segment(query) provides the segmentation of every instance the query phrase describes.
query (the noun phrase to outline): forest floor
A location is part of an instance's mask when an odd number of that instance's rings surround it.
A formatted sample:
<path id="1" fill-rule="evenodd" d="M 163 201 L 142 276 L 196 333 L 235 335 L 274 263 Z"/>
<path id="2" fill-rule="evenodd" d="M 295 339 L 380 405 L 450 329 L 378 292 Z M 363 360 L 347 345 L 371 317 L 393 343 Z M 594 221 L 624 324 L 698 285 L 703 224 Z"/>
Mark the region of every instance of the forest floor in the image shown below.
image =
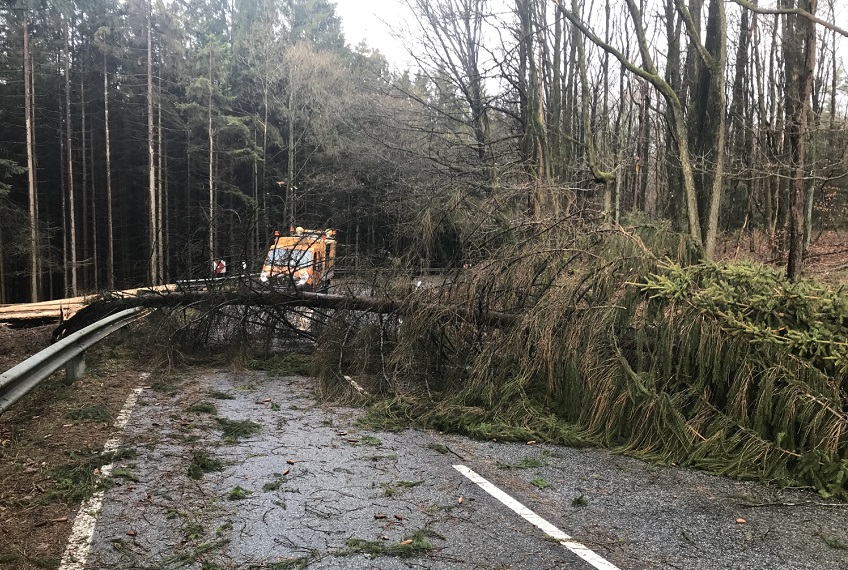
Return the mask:
<path id="1" fill-rule="evenodd" d="M 79 494 L 94 484 L 92 465 L 112 432 L 112 424 L 129 393 L 138 383 L 138 373 L 133 370 L 132 360 L 113 347 L 106 345 L 90 349 L 86 374 L 72 385 L 64 385 L 64 371 L 55 374 L 0 417 L 0 568 L 25 570 L 58 568 L 80 501 Z M 15 329 L 0 325 L 0 370 L 5 371 L 48 345 L 54 325 Z"/>
<path id="2" fill-rule="evenodd" d="M 848 284 L 848 230 L 826 230 L 814 236 L 804 261 L 804 274 L 821 280 L 833 285 Z M 724 261 L 737 260 L 751 260 L 781 267 L 783 263 L 763 233 L 745 233 L 740 238 L 739 234 L 726 236 L 719 242 L 717 258 Z"/>
<path id="3" fill-rule="evenodd" d="M 129 394 L 139 381 L 133 358 L 126 347 L 107 343 L 90 350 L 88 371 L 83 378 L 70 386 L 63 384 L 63 373 L 58 373 L 0 417 L 0 570 L 58 568 L 75 513 L 80 503 L 78 493 L 93 482 L 91 467 L 112 431 L 111 425 Z M 829 231 L 816 235 L 805 262 L 805 273 L 835 285 L 848 284 L 848 231 Z M 54 324 L 27 328 L 13 328 L 0 323 L 0 371 L 5 371 L 48 345 Z M 760 235 L 725 238 L 720 247 L 718 257 L 723 260 L 744 259 L 777 264 L 772 250 Z"/>

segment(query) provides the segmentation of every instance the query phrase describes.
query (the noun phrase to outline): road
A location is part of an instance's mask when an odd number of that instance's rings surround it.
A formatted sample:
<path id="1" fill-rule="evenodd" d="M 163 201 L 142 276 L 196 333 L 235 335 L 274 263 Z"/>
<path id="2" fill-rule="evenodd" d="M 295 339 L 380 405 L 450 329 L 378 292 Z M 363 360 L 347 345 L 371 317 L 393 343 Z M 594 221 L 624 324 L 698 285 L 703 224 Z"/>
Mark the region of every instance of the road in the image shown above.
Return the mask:
<path id="1" fill-rule="evenodd" d="M 379 432 L 358 427 L 359 409 L 317 404 L 307 377 L 274 378 L 258 372 L 216 372 L 202 373 L 171 392 L 142 387 L 119 442 L 123 451 L 110 472 L 115 481 L 96 502 L 83 507 L 60 569 L 161 568 L 228 569 L 232 568 L 387 569 L 660 569 L 800 569 L 835 570 L 848 568 L 848 551 L 838 547 L 848 541 L 845 506 L 827 506 L 815 496 L 716 477 L 671 466 L 656 466 L 602 450 L 480 441 L 428 431 Z M 583 558 L 573 553 L 572 543 L 548 536 L 471 479 L 468 472 L 479 474 L 512 500 L 584 546 Z M 227 439 L 224 428 L 249 428 L 243 419 L 258 424 L 258 431 Z M 89 526 L 93 528 L 90 550 L 87 546 Z"/>

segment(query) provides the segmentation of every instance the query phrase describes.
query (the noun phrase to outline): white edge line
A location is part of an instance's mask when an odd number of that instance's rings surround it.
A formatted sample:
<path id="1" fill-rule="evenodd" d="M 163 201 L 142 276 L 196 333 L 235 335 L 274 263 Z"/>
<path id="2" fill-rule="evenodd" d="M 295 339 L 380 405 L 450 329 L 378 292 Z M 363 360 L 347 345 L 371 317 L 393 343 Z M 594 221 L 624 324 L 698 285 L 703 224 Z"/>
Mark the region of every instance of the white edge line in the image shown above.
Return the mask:
<path id="1" fill-rule="evenodd" d="M 620 569 L 581 543 L 576 541 L 571 537 L 516 500 L 489 481 L 465 465 L 453 465 L 454 468 L 485 491 L 550 537 L 558 542 L 576 555 L 590 564 L 598 570 L 620 570 Z"/>
<path id="2" fill-rule="evenodd" d="M 83 570 L 87 561 L 98 515 L 103 503 L 105 490 L 99 489 L 87 500 L 82 504 L 74 522 L 69 540 L 61 561 L 58 570 Z M 119 447 L 122 434 L 143 387 L 136 387 L 128 397 L 115 422 L 114 427 L 116 431 L 115 435 L 104 444 L 104 453 L 115 451 Z M 111 474 L 114 464 L 110 463 L 100 468 L 101 477 L 107 477 Z"/>

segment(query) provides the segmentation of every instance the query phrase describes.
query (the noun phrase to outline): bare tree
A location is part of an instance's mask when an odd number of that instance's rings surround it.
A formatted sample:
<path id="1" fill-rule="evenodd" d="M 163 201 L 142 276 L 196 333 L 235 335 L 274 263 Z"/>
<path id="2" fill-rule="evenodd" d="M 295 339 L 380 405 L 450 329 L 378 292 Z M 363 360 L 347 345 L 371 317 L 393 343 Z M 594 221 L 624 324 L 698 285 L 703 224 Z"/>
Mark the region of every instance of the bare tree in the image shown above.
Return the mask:
<path id="1" fill-rule="evenodd" d="M 689 235 L 693 242 L 699 245 L 703 244 L 692 155 L 690 149 L 683 106 L 678 95 L 667 82 L 660 76 L 652 57 L 644 27 L 641 22 L 641 12 L 634 0 L 626 0 L 629 15 L 637 40 L 642 61 L 642 66 L 635 65 L 619 50 L 596 35 L 583 20 L 562 4 L 558 4 L 559 11 L 593 43 L 616 58 L 625 69 L 647 81 L 659 91 L 670 109 L 669 122 L 677 145 L 682 173 Z"/>
<path id="2" fill-rule="evenodd" d="M 583 37 L 579 36 L 576 40 L 577 46 L 581 87 L 581 105 L 584 135 L 588 165 L 595 181 L 603 185 L 603 198 L 604 212 L 609 214 L 611 207 L 611 192 L 615 177 L 614 173 L 602 170 L 596 156 L 595 135 L 592 129 L 592 123 L 590 111 L 589 85 L 587 75 L 585 50 Z M 571 0 L 572 10 L 576 17 L 582 19 L 582 9 L 577 0 Z"/>
<path id="3" fill-rule="evenodd" d="M 790 209 L 788 246 L 787 277 L 793 280 L 800 279 L 803 260 L 805 184 L 808 121 L 812 82 L 816 64 L 816 33 L 814 20 L 798 13 L 788 13 L 783 16 L 783 51 L 785 74 L 785 95 L 786 125 L 789 142 L 791 177 L 789 203 Z M 788 10 L 799 9 L 814 16 L 817 8 L 817 0 L 798 0 L 797 7 L 794 0 L 782 0 L 781 6 Z"/>
<path id="4" fill-rule="evenodd" d="M 711 258 L 715 250 L 722 191 L 724 184 L 726 122 L 727 106 L 725 91 L 726 43 L 726 20 L 724 0 L 710 0 L 706 28 L 706 38 L 701 41 L 699 24 L 682 2 L 678 2 L 678 10 L 683 18 L 693 50 L 697 56 L 688 112 L 690 141 L 697 160 L 697 171 L 700 184 L 698 211 L 701 216 L 702 238 L 706 255 Z"/>
<path id="5" fill-rule="evenodd" d="M 480 68 L 480 57 L 482 42 L 483 20 L 486 8 L 486 0 L 407 0 L 408 5 L 418 16 L 422 34 L 422 46 L 424 55 L 416 55 L 420 62 L 427 62 L 443 73 L 457 89 L 468 106 L 467 114 L 463 119 L 471 130 L 475 143 L 475 150 L 478 160 L 486 160 L 489 131 L 488 103 L 484 93 L 484 76 Z"/>

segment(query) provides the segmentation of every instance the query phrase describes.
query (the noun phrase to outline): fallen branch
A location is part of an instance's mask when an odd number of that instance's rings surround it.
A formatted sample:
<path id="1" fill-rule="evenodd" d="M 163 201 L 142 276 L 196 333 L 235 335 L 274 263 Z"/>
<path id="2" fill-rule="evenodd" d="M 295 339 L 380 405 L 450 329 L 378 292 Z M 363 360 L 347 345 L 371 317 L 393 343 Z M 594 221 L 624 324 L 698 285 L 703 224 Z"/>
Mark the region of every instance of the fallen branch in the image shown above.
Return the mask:
<path id="1" fill-rule="evenodd" d="M 778 502 L 756 503 L 740 503 L 740 506 L 753 508 L 774 507 L 801 507 L 805 506 L 826 507 L 831 507 L 844 508 L 848 507 L 848 503 L 822 503 L 814 501 L 803 501 L 799 502 Z"/>

